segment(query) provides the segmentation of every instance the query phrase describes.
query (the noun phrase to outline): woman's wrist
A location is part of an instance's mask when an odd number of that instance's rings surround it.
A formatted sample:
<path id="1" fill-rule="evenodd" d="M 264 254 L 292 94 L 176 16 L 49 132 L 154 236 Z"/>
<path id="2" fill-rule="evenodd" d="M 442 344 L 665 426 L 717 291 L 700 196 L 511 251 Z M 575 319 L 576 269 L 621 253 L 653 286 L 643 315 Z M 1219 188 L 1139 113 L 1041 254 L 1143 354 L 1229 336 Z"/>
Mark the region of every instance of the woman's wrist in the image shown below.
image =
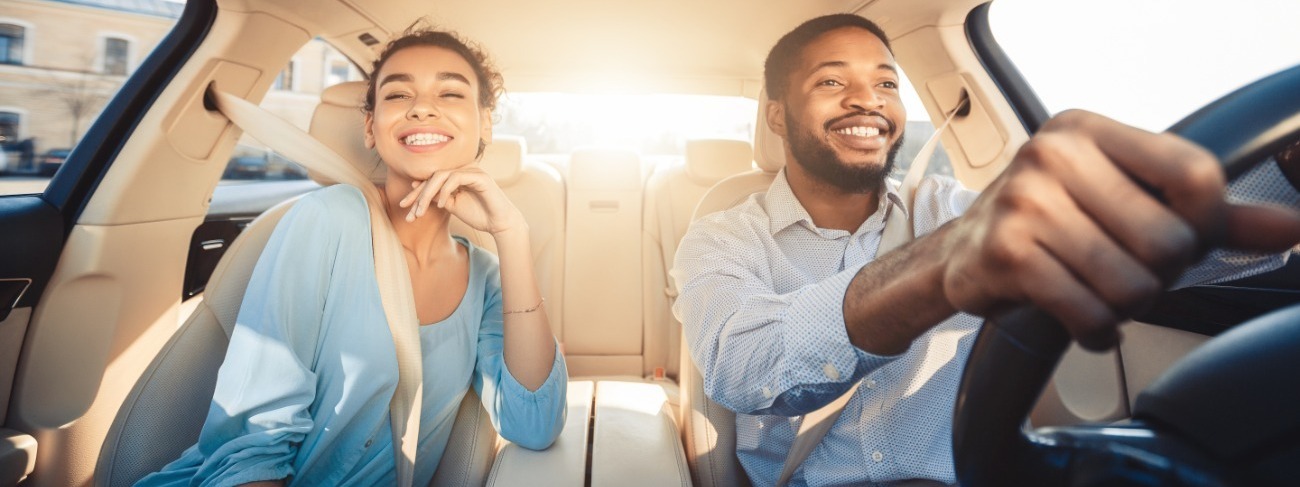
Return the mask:
<path id="1" fill-rule="evenodd" d="M 499 248 L 514 244 L 521 244 L 528 247 L 529 232 L 529 228 L 527 224 L 521 221 L 520 223 L 513 225 L 491 232 L 491 234 Z"/>

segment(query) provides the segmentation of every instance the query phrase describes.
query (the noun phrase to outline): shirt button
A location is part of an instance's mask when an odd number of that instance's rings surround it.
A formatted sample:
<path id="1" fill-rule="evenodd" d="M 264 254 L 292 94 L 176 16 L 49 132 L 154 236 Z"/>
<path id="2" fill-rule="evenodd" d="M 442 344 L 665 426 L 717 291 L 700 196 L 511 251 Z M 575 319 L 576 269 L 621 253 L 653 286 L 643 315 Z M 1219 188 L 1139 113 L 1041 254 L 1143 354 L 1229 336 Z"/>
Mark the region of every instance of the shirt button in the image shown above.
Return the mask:
<path id="1" fill-rule="evenodd" d="M 373 439 L 370 439 L 366 441 L 364 445 L 365 448 L 369 448 L 373 443 Z"/>
<path id="2" fill-rule="evenodd" d="M 761 390 L 764 397 L 767 398 L 771 398 L 772 396 L 772 392 L 770 388 L 765 386 L 761 388 Z"/>
<path id="3" fill-rule="evenodd" d="M 883 460 L 883 456 L 882 452 L 878 451 L 874 451 L 871 456 L 872 460 L 876 462 L 880 462 Z"/>
<path id="4" fill-rule="evenodd" d="M 840 375 L 837 369 L 830 363 L 825 363 L 823 369 L 824 375 L 828 378 L 832 380 L 839 380 Z"/>
<path id="5" fill-rule="evenodd" d="M 866 387 L 869 389 L 874 389 L 876 385 L 876 381 L 872 380 L 873 379 L 868 379 L 865 383 Z"/>

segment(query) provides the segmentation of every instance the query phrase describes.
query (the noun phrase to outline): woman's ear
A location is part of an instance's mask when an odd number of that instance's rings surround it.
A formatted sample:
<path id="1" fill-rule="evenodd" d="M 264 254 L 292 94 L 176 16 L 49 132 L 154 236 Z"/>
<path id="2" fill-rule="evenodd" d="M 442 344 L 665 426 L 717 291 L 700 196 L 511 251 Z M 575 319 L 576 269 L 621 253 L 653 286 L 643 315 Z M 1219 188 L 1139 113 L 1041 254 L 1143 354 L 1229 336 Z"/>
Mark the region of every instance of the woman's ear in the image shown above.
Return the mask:
<path id="1" fill-rule="evenodd" d="M 364 140 L 365 146 L 369 149 L 375 149 L 375 138 L 373 132 L 373 113 L 367 112 L 364 116 Z"/>
<path id="2" fill-rule="evenodd" d="M 484 145 L 491 143 L 493 134 L 492 114 L 491 110 L 485 109 L 481 111 L 481 118 L 480 122 L 481 126 L 481 130 L 480 137 Z"/>

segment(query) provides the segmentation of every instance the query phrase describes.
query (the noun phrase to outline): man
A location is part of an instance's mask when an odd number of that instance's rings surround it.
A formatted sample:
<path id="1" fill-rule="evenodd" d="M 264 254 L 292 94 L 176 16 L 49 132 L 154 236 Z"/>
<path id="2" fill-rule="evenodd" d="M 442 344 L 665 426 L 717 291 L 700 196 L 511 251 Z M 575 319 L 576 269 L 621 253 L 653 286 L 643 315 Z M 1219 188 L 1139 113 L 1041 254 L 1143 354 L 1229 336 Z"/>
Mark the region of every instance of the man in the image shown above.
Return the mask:
<path id="1" fill-rule="evenodd" d="M 924 179 L 911 205 L 901 201 L 887 177 L 906 122 L 895 61 L 886 37 L 877 26 L 855 15 L 834 15 L 811 20 L 780 39 L 766 61 L 766 123 L 784 140 L 788 163 L 767 192 L 693 224 L 678 249 L 675 272 L 682 287 L 674 310 L 683 322 L 693 359 L 703 372 L 705 391 L 712 399 L 737 412 L 737 455 L 755 485 L 774 484 L 799 426 L 798 416 L 822 407 L 861 381 L 839 420 L 796 473 L 792 485 L 852 485 L 920 478 L 953 484 L 950 417 L 961 373 L 982 316 L 1027 301 L 1054 315 L 1086 348 L 1103 349 L 1117 342 L 1116 323 L 1144 307 L 1210 245 L 1280 252 L 1300 240 L 1300 217 L 1295 212 L 1226 204 L 1219 164 L 1203 150 L 1178 137 L 1141 131 L 1087 112 L 1067 112 L 1051 120 L 1019 153 L 1000 177 L 978 196 L 947 177 Z M 1242 178 L 1233 188 L 1236 193 L 1294 205 L 1298 197 L 1270 162 Z M 917 239 L 887 255 L 875 256 L 888 212 L 910 211 Z M 1277 267 L 1282 256 L 1254 257 L 1247 266 L 1206 263 L 1183 276 L 1200 282 Z M 1166 204 L 1148 195 L 1143 186 L 1158 190 Z"/>

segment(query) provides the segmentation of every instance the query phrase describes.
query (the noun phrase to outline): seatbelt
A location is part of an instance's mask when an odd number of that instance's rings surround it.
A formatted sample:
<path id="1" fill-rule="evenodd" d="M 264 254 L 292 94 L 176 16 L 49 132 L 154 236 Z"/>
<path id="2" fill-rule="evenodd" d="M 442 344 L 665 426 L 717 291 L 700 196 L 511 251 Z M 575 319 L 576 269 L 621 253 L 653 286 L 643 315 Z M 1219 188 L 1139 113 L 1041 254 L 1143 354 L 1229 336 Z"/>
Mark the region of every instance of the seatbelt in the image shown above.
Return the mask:
<path id="1" fill-rule="evenodd" d="M 217 110 L 238 127 L 282 155 L 331 180 L 357 187 L 365 197 L 370 214 L 372 241 L 377 280 L 382 304 L 395 343 L 399 375 L 397 387 L 390 404 L 390 419 L 392 428 L 398 487 L 412 487 L 422 396 L 422 359 L 413 294 L 403 250 L 384 208 L 382 196 L 377 187 L 367 177 L 336 153 L 307 133 L 278 117 L 235 95 L 219 91 L 211 84 L 206 92 L 214 99 Z"/>
<path id="2" fill-rule="evenodd" d="M 928 167 L 941 136 L 958 113 L 970 102 L 963 91 L 963 98 L 926 142 L 914 159 L 897 191 L 902 202 L 907 205 L 906 213 L 898 208 L 890 208 L 877 252 L 877 257 L 895 249 L 912 240 L 914 229 L 911 215 L 915 207 L 914 203 L 915 191 Z M 776 484 L 777 487 L 786 486 L 798 468 L 825 436 L 838 419 L 849 401 L 861 385 L 861 380 L 843 394 L 827 405 L 803 416 L 798 432 Z"/>

